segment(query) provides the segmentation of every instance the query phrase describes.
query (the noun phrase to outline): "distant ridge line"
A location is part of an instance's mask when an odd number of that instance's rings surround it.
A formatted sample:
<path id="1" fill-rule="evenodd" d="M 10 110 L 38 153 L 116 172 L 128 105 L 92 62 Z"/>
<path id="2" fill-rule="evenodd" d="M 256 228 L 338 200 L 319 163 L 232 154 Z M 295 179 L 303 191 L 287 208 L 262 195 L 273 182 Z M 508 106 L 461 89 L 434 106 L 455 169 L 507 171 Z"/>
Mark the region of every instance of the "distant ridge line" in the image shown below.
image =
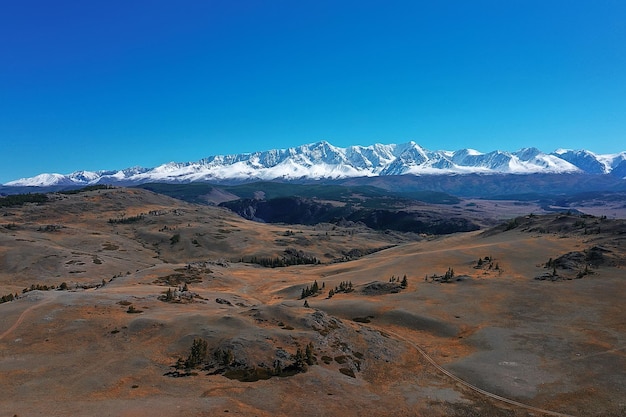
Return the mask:
<path id="1" fill-rule="evenodd" d="M 586 150 L 570 150 L 560 149 L 548 154 L 536 148 L 523 148 L 515 152 L 497 150 L 486 153 L 467 148 L 455 151 L 431 151 L 413 142 L 398 144 L 378 144 L 362 146 L 335 147 L 326 140 L 290 148 L 228 155 L 215 155 L 193 162 L 171 162 L 152 168 L 133 167 L 120 170 L 78 171 L 69 174 L 45 173 L 29 178 L 23 178 L 3 184 L 9 187 L 83 186 L 96 184 L 135 185 L 150 182 L 162 182 L 179 183 L 220 181 L 327 180 L 361 177 L 376 177 L 400 175 L 426 176 L 431 175 L 571 173 L 580 173 L 594 175 L 610 175 L 621 179 L 626 178 L 626 152 L 600 155 Z"/>

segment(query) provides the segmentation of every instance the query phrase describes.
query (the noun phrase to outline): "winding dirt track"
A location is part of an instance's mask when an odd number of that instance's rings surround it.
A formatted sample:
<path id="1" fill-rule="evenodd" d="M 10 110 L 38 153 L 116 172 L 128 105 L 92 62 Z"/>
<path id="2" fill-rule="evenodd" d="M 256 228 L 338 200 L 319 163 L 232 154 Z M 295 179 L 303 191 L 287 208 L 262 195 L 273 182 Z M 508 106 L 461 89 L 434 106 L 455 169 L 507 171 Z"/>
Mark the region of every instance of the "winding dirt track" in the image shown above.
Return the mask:
<path id="1" fill-rule="evenodd" d="M 548 410 L 536 407 L 513 400 L 484 390 L 460 378 L 441 366 L 418 345 L 415 343 L 398 334 L 387 329 L 383 329 L 378 327 L 370 326 L 369 327 L 381 332 L 392 335 L 396 338 L 405 342 L 417 350 L 420 354 L 424 358 L 440 372 L 462 385 L 473 391 L 488 397 L 517 407 L 526 409 L 530 411 L 541 413 L 545 415 L 560 417 L 575 417 L 575 416 Z"/>
<path id="2" fill-rule="evenodd" d="M 44 300 L 33 305 L 24 310 L 12 326 L 3 332 L 0 336 L 0 340 L 2 340 L 17 328 L 24 320 L 28 313 L 52 301 L 51 299 L 47 299 L 49 300 Z"/>

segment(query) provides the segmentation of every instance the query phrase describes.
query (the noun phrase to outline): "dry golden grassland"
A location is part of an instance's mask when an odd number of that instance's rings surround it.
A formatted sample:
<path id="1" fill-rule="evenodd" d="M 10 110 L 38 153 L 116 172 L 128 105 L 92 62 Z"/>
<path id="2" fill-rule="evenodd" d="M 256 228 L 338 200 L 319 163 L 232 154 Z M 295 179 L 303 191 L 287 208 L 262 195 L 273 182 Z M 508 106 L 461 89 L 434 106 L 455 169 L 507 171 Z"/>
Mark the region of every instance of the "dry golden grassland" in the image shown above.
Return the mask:
<path id="1" fill-rule="evenodd" d="M 626 324 L 623 305 L 626 292 L 624 248 L 619 221 L 586 217 L 584 226 L 573 216 L 530 217 L 487 233 L 475 232 L 439 237 L 376 232 L 358 227 L 270 225 L 246 221 L 220 208 L 191 205 L 143 190 L 120 188 L 57 196 L 47 204 L 0 209 L 0 295 L 17 293 L 18 299 L 0 305 L 0 416 L 29 415 L 192 416 L 236 415 L 251 416 L 531 416 L 546 415 L 615 416 L 626 414 Z M 316 259 L 316 263 L 269 268 L 243 260 L 284 257 L 287 251 Z M 176 361 L 188 357 L 193 342 L 200 339 L 207 342 L 208 354 L 204 363 L 192 369 L 175 369 Z M 545 264 L 575 251 L 592 263 L 582 277 L 583 265 L 570 270 Z M 311 346 L 312 362 L 296 372 L 288 372 L 298 350 Z M 302 290 L 316 282 L 324 290 L 301 300 Z M 233 354 L 228 366 L 214 360 L 217 350 Z M 352 290 L 328 296 L 329 290 L 349 282 Z M 600 261 L 589 255 L 594 247 L 602 253 Z M 454 270 L 449 283 L 441 279 L 448 270 Z M 406 275 L 406 289 L 397 283 Z M 267 375 L 277 364 L 282 371 Z"/>

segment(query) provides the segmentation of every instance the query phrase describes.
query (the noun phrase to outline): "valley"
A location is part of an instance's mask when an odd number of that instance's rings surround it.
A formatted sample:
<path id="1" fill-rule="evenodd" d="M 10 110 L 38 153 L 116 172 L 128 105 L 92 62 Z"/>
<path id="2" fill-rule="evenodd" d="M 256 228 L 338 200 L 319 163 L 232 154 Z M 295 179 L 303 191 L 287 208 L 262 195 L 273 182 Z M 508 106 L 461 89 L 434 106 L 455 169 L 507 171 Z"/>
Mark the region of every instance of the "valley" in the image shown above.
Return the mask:
<path id="1" fill-rule="evenodd" d="M 210 416 L 215 415 L 270 416 L 539 416 L 619 416 L 626 413 L 626 331 L 622 305 L 626 287 L 626 215 L 622 199 L 596 195 L 571 200 L 453 198 L 449 195 L 430 194 L 437 202 L 419 200 L 406 195 L 376 195 L 376 190 L 354 189 L 342 196 L 324 194 L 280 193 L 280 187 L 264 190 L 265 199 L 291 198 L 307 211 L 310 222 L 244 218 L 218 204 L 250 197 L 233 188 L 195 186 L 175 190 L 188 196 L 181 200 L 166 195 L 166 186 L 137 188 L 102 187 L 48 195 L 48 201 L 0 207 L 0 296 L 12 294 L 13 300 L 0 303 L 0 415 Z M 418 230 L 389 223 L 377 228 L 350 214 L 372 209 L 407 213 L 428 223 L 453 219 L 476 227 L 448 231 Z M 319 218 L 311 208 L 340 208 L 348 206 L 354 211 Z M 260 192 L 258 184 L 245 192 Z"/>

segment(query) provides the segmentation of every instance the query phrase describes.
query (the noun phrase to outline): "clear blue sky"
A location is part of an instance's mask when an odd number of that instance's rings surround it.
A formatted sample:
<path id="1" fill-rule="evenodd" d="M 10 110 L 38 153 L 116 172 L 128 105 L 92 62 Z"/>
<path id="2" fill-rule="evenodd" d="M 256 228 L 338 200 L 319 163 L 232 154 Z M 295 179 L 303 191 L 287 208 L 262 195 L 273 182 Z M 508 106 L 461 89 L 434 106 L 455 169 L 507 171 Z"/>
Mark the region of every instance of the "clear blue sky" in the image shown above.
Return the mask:
<path id="1" fill-rule="evenodd" d="M 609 153 L 626 150 L 626 2 L 622 0 L 455 0 L 409 1 L 273 0 L 173 1 L 21 0 L 1 2 L 0 16 L 0 183 L 45 172 L 69 173 L 75 170 L 119 169 L 135 165 L 150 167 L 171 161 L 191 161 L 212 155 L 281 148 L 324 140 L 339 146 L 415 141 L 431 150 L 471 147 L 482 151 L 511 150 L 533 145 L 547 152 L 563 147 Z"/>

